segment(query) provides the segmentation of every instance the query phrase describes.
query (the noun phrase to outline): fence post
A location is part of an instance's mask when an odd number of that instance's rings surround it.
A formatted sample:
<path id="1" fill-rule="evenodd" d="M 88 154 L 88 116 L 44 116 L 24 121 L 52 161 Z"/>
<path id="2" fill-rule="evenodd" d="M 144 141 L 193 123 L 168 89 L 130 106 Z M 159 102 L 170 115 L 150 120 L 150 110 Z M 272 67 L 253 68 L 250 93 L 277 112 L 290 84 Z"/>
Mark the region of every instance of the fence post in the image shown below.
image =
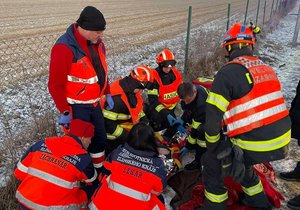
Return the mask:
<path id="1" fill-rule="evenodd" d="M 275 12 L 276 11 L 278 10 L 278 0 L 276 0 Z"/>
<path id="2" fill-rule="evenodd" d="M 229 2 L 228 7 L 227 19 L 227 23 L 226 32 L 229 28 L 230 20 L 230 8 L 231 4 Z"/>
<path id="3" fill-rule="evenodd" d="M 272 0 L 272 4 L 270 16 L 270 20 L 272 17 L 273 9 L 274 5 L 274 1 L 276 0 Z"/>
<path id="4" fill-rule="evenodd" d="M 298 16 L 297 14 L 297 19 L 295 27 L 294 35 L 293 38 L 292 45 L 295 45 L 293 46 L 297 45 L 297 41 L 298 37 L 300 24 L 299 25 L 300 17 L 300 7 L 299 5 Z"/>
<path id="5" fill-rule="evenodd" d="M 246 24 L 247 14 L 248 12 L 249 0 L 247 0 L 247 2 L 245 14 L 244 25 Z"/>
<path id="6" fill-rule="evenodd" d="M 263 26 L 265 22 L 265 18 L 266 6 L 266 0 L 265 1 L 264 6 L 263 19 Z"/>
<path id="7" fill-rule="evenodd" d="M 257 25 L 258 21 L 259 10 L 260 6 L 260 0 L 258 0 L 257 11 L 256 17 L 256 21 L 255 25 Z"/>
<path id="8" fill-rule="evenodd" d="M 189 6 L 188 21 L 187 33 L 186 42 L 185 56 L 184 71 L 185 73 L 187 69 L 188 54 L 189 46 L 190 32 L 191 18 L 192 10 L 192 6 Z"/>

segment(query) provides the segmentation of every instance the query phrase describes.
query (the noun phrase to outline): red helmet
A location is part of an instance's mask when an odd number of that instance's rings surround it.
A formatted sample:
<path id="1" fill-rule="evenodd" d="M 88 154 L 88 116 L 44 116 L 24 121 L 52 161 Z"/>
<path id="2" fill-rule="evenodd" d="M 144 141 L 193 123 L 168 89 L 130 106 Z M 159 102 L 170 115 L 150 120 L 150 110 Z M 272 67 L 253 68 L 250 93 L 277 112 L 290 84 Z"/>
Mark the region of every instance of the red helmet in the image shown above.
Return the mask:
<path id="1" fill-rule="evenodd" d="M 159 64 L 163 64 L 163 66 L 168 67 L 174 66 L 176 63 L 174 54 L 170 50 L 166 48 L 166 49 L 162 50 L 164 51 L 159 52 L 157 57 L 156 62 Z"/>
<path id="2" fill-rule="evenodd" d="M 131 70 L 130 74 L 132 78 L 136 79 L 141 82 L 152 82 L 154 81 L 153 70 L 149 67 L 145 65 L 141 65 L 136 67 L 132 70 Z"/>
<path id="3" fill-rule="evenodd" d="M 243 25 L 240 23 L 235 23 L 228 31 L 225 35 L 224 37 L 224 41 L 223 42 L 222 47 L 226 47 L 226 46 L 238 43 L 244 43 L 255 44 L 255 38 L 253 32 L 253 31 L 250 27 Z"/>

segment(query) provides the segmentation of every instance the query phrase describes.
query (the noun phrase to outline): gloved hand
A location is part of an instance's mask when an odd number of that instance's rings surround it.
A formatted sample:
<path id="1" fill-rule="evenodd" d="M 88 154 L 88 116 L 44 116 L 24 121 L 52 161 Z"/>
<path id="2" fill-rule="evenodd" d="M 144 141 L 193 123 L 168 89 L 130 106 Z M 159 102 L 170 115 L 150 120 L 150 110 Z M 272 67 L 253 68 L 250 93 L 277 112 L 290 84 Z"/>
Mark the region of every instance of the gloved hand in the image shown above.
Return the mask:
<path id="1" fill-rule="evenodd" d="M 186 147 L 184 147 L 180 149 L 180 157 L 184 156 L 185 154 L 189 152 L 189 149 Z"/>
<path id="2" fill-rule="evenodd" d="M 59 125 L 61 125 L 67 128 L 69 128 L 69 125 L 72 117 L 71 116 L 69 112 L 67 113 L 62 113 L 59 117 L 57 121 Z"/>
<path id="3" fill-rule="evenodd" d="M 113 109 L 114 105 L 114 102 L 112 98 L 111 94 L 106 94 L 106 101 L 108 105 L 108 106 L 104 109 L 109 110 Z"/>
<path id="4" fill-rule="evenodd" d="M 235 181 L 239 182 L 243 180 L 245 173 L 245 167 L 243 163 L 243 151 L 238 146 L 234 146 L 232 147 L 228 147 L 218 154 L 217 155 L 217 159 L 221 161 L 222 171 L 222 175 L 223 177 L 227 176 L 231 176 Z"/>
<path id="5" fill-rule="evenodd" d="M 181 132 L 179 133 L 182 134 L 187 135 L 187 132 L 184 126 L 180 124 L 177 126 L 177 131 Z"/>
<path id="6" fill-rule="evenodd" d="M 260 33 L 261 30 L 259 29 L 261 28 L 253 24 L 253 22 L 250 22 L 250 27 L 252 30 L 254 34 L 256 34 Z"/>
<path id="7" fill-rule="evenodd" d="M 174 126 L 172 125 L 178 124 L 183 125 L 184 122 L 183 121 L 181 118 L 177 119 L 173 116 L 170 114 L 167 115 L 167 119 L 168 121 L 170 126 Z"/>

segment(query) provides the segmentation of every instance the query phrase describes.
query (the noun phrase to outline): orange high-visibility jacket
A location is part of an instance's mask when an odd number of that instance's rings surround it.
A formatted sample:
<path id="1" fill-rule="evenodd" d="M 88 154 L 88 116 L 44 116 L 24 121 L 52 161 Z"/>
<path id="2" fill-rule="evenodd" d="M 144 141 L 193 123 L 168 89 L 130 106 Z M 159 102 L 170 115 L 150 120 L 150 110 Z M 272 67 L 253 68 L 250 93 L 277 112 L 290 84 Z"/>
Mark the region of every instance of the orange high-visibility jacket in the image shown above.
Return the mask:
<path id="1" fill-rule="evenodd" d="M 182 76 L 178 70 L 176 68 L 172 67 L 171 72 L 172 70 L 176 78 L 173 83 L 167 85 L 163 85 L 162 81 L 157 71 L 154 71 L 154 78 L 157 82 L 159 86 L 159 95 L 158 100 L 166 109 L 170 109 L 174 108 L 174 104 L 178 103 L 180 100 L 179 95 L 178 97 L 177 90 L 178 86 L 182 83 Z"/>
<path id="2" fill-rule="evenodd" d="M 252 77 L 253 81 L 251 80 L 250 76 L 247 76 L 249 82 L 253 82 L 253 87 L 250 92 L 241 98 L 231 101 L 224 115 L 224 123 L 227 127 L 227 135 L 231 137 L 248 132 L 256 128 L 264 126 L 272 123 L 287 116 L 288 112 L 281 90 L 281 86 L 274 70 L 270 67 L 266 65 L 260 60 L 257 58 L 246 56 L 242 56 L 235 59 L 229 63 L 238 63 L 245 66 L 248 70 Z"/>
<path id="3" fill-rule="evenodd" d="M 102 179 L 102 184 L 97 192 L 92 199 L 92 202 L 88 205 L 91 210 L 101 209 L 102 210 L 121 209 L 140 210 L 161 209 L 165 210 L 165 207 L 157 197 L 163 190 L 163 178 L 165 182 L 166 173 L 162 161 L 158 157 L 150 156 L 144 151 L 140 151 L 140 153 L 132 153 L 132 149 L 126 143 L 124 147 L 120 146 L 111 154 L 112 162 L 106 161 L 104 165 L 111 173 L 109 176 Z"/>
<path id="4" fill-rule="evenodd" d="M 140 113 L 143 112 L 143 100 L 141 95 L 139 92 L 135 93 L 135 95 L 137 99 L 137 103 L 135 108 L 132 108 L 129 103 L 126 95 L 119 83 L 120 79 L 119 79 L 115 81 L 110 85 L 111 96 L 119 95 L 121 95 L 120 96 L 122 100 L 125 104 L 129 111 L 131 116 L 131 120 L 133 124 L 137 122 L 138 121 L 140 117 Z"/>
<path id="5" fill-rule="evenodd" d="M 71 136 L 55 137 L 47 138 L 38 142 L 32 146 L 29 149 L 18 163 L 14 173 L 15 176 L 22 181 L 16 192 L 16 197 L 19 202 L 30 209 L 86 209 L 88 200 L 85 192 L 79 188 L 81 181 L 90 184 L 96 179 L 97 174 L 93 166 L 91 158 L 87 152 L 82 146 L 78 138 L 70 135 Z"/>

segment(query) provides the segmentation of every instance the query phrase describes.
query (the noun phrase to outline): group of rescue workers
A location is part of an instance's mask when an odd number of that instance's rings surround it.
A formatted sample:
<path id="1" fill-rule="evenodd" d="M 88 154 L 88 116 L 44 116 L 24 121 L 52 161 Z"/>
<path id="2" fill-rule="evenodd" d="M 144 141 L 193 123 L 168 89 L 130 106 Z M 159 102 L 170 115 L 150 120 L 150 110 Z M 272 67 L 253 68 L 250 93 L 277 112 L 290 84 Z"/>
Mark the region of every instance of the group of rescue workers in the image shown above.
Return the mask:
<path id="1" fill-rule="evenodd" d="M 158 65 L 155 70 L 145 65 L 134 66 L 128 75 L 109 84 L 105 45 L 102 40 L 106 24 L 103 14 L 95 7 L 87 6 L 82 11 L 79 17 L 56 42 L 51 51 L 50 69 L 48 88 L 59 112 L 58 124 L 64 127 L 65 136 L 45 138 L 32 145 L 18 163 L 15 170 L 15 176 L 22 181 L 16 192 L 16 197 L 22 209 L 166 209 L 161 193 L 167 184 L 167 172 L 159 150 L 160 144 L 156 132 L 165 130 L 164 138 L 171 138 L 177 132 L 187 135 L 187 142 L 181 150 L 182 154 L 190 150 L 196 150 L 195 159 L 184 167 L 188 170 L 196 169 L 202 171 L 205 194 L 205 201 L 203 209 L 225 210 L 228 194 L 224 184 L 224 176 L 231 176 L 241 184 L 244 194 L 242 201 L 245 205 L 260 209 L 273 209 L 266 196 L 261 182 L 253 170 L 254 164 L 284 159 L 291 136 L 291 123 L 282 93 L 280 83 L 273 69 L 253 55 L 253 48 L 259 28 L 253 25 L 246 26 L 236 22 L 226 33 L 223 44 L 225 54 L 229 61 L 215 76 L 210 90 L 202 85 L 196 85 L 190 82 L 183 82 L 181 73 L 176 68 L 175 56 L 171 50 L 165 49 L 158 53 L 156 61 Z M 182 111 L 180 117 L 175 112 L 180 101 Z"/>

